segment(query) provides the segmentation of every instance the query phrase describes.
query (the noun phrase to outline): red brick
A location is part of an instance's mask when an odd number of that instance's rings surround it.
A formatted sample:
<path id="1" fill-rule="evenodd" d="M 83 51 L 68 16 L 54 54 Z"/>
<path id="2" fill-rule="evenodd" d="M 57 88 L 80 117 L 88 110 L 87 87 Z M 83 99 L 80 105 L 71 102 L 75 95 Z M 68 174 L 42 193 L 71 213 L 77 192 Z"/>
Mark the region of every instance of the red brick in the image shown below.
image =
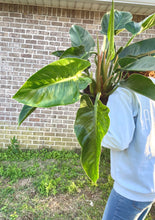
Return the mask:
<path id="1" fill-rule="evenodd" d="M 10 17 L 21 17 L 21 13 L 11 12 L 10 13 Z"/>
<path id="2" fill-rule="evenodd" d="M 28 39 L 32 39 L 32 35 L 25 34 L 24 33 L 21 37 L 25 39 L 25 38 Z"/>
<path id="3" fill-rule="evenodd" d="M 7 32 L 13 32 L 13 28 L 9 28 L 5 27 L 4 29 L 2 26 L 2 31 Z"/>
<path id="4" fill-rule="evenodd" d="M 52 22 L 52 25 L 55 26 L 62 26 L 62 23 L 58 22 Z"/>
<path id="5" fill-rule="evenodd" d="M 83 20 L 83 23 L 86 24 L 93 24 L 93 20 Z"/>
<path id="6" fill-rule="evenodd" d="M 26 44 L 36 44 L 38 42 L 35 40 L 26 40 Z"/>
<path id="7" fill-rule="evenodd" d="M 1 38 L 1 41 L 10 42 L 12 42 L 12 38 Z"/>

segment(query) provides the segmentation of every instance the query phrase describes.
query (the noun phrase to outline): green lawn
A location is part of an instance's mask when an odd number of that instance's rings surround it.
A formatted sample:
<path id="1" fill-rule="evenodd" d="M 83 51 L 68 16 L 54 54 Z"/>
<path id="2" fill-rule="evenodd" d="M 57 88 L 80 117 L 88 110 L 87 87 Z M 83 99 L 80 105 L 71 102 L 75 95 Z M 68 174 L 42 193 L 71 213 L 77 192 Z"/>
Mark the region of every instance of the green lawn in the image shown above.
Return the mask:
<path id="1" fill-rule="evenodd" d="M 46 149 L 38 150 L 37 151 L 31 150 L 21 151 L 17 141 L 12 139 L 11 145 L 8 148 L 8 150 L 0 150 L 0 220 L 50 220 L 54 219 L 57 220 L 62 219 L 69 220 L 73 219 L 82 220 L 99 220 L 101 219 L 108 196 L 112 187 L 113 182 L 110 175 L 109 151 L 105 149 L 101 156 L 100 177 L 97 186 L 92 184 L 87 177 L 81 167 L 80 160 L 80 152 L 76 151 L 58 151 Z M 151 213 L 147 219 L 148 220 L 152 220 Z"/>

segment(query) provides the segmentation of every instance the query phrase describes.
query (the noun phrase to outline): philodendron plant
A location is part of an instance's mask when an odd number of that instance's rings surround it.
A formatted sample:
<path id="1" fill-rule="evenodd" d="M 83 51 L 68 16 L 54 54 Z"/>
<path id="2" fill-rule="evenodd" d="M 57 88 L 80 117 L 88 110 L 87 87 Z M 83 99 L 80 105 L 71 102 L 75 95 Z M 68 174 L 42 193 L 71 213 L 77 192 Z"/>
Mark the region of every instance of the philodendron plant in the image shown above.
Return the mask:
<path id="1" fill-rule="evenodd" d="M 69 32 L 71 40 L 71 46 L 68 50 L 52 52 L 52 54 L 60 58 L 56 61 L 49 64 L 38 71 L 29 78 L 13 97 L 16 100 L 24 105 L 19 116 L 19 125 L 38 107 L 47 108 L 55 106 L 72 104 L 80 100 L 80 107 L 77 113 L 74 128 L 76 136 L 82 148 L 81 155 L 81 160 L 84 170 L 91 180 L 95 183 L 99 177 L 99 166 L 101 150 L 101 142 L 109 127 L 110 121 L 108 116 L 109 110 L 106 104 L 109 95 L 115 91 L 119 86 L 130 89 L 136 92 L 155 100 L 155 86 L 149 78 L 137 73 L 143 71 L 155 71 L 155 38 L 147 39 L 132 44 L 132 40 L 139 34 L 155 25 L 155 14 L 150 15 L 139 23 L 133 21 L 131 12 L 126 12 L 114 10 L 114 3 L 112 2 L 111 11 L 103 16 L 101 23 L 101 32 L 103 35 L 103 44 L 101 50 L 99 47 L 99 41 L 97 36 L 96 52 L 94 50 L 95 46 L 95 42 L 91 35 L 82 27 L 75 25 L 71 27 Z M 114 41 L 114 36 L 125 30 L 129 31 L 131 38 L 122 48 L 117 49 Z M 94 57 L 96 68 L 95 74 L 90 71 L 91 64 L 89 61 L 90 56 Z M 128 72 L 136 72 L 136 74 L 132 74 L 127 78 Z"/>

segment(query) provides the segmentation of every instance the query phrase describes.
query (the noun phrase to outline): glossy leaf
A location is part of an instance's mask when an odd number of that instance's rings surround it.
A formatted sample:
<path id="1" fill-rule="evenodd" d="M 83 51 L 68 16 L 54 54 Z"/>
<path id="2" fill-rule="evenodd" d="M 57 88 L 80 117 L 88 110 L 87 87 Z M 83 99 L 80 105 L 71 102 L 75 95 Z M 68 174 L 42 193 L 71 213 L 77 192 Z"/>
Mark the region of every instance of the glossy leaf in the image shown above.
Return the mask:
<path id="1" fill-rule="evenodd" d="M 141 32 L 146 30 L 154 26 L 155 24 L 155 13 L 151 15 L 144 19 L 142 23 L 142 31 Z"/>
<path id="2" fill-rule="evenodd" d="M 132 21 L 126 24 L 125 27 L 126 29 L 134 35 L 138 34 L 150 28 L 155 25 L 155 14 L 153 14 L 149 16 L 142 21 L 140 22 L 136 22 Z"/>
<path id="3" fill-rule="evenodd" d="M 85 56 L 83 55 L 87 55 L 86 54 L 84 46 L 81 46 L 77 47 L 72 47 L 68 49 L 65 51 L 64 52 L 60 57 L 60 59 L 70 57 L 81 58 Z"/>
<path id="4" fill-rule="evenodd" d="M 82 148 L 81 161 L 84 169 L 89 178 L 94 182 L 96 182 L 99 177 L 99 166 L 101 150 L 101 142 L 108 129 L 110 121 L 109 120 L 108 114 L 109 110 L 105 105 L 103 105 L 99 99 L 99 94 L 95 100 L 95 104 L 93 105 L 88 95 L 83 95 L 80 102 L 81 103 L 80 108 L 77 113 L 76 119 L 74 127 L 75 133 L 80 144 Z"/>
<path id="5" fill-rule="evenodd" d="M 79 100 L 80 96 L 80 90 L 86 88 L 89 83 L 91 83 L 91 79 L 87 77 L 82 75 L 82 71 L 89 67 L 90 63 L 87 61 L 75 58 L 66 58 L 54 62 L 46 66 L 40 70 L 30 77 L 14 96 L 13 98 L 22 103 L 30 106 L 37 107 L 50 107 L 60 105 L 65 105 L 69 104 L 74 103 Z"/>
<path id="6" fill-rule="evenodd" d="M 119 57 L 122 58 L 128 56 L 142 56 L 144 54 L 148 54 L 154 51 L 155 51 L 155 38 L 150 38 L 152 39 L 148 39 L 134 43 L 127 47 L 119 53 Z"/>
<path id="7" fill-rule="evenodd" d="M 121 82 L 120 85 L 122 87 L 131 89 L 136 92 L 145 96 L 151 99 L 155 100 L 155 85 L 152 81 L 152 80 L 142 75 L 138 74 L 134 74 L 132 75 L 126 80 Z"/>
<path id="8" fill-rule="evenodd" d="M 65 51 L 64 50 L 60 50 L 58 51 L 52 52 L 52 55 L 54 55 L 58 57 L 61 57 L 62 55 Z"/>
<path id="9" fill-rule="evenodd" d="M 145 56 L 147 57 L 143 57 L 139 59 L 134 62 L 133 62 L 128 65 L 123 67 L 122 69 L 128 71 L 155 71 L 155 57 L 149 56 Z"/>
<path id="10" fill-rule="evenodd" d="M 23 121 L 33 112 L 35 111 L 36 107 L 32 107 L 30 106 L 24 105 L 20 113 L 18 120 L 18 125 L 20 126 Z"/>
<path id="11" fill-rule="evenodd" d="M 89 32 L 85 30 L 85 29 L 80 26 L 76 25 L 74 25 L 70 28 L 70 32 L 69 30 L 72 46 L 73 47 L 77 47 L 81 45 L 84 46 L 86 52 L 92 51 L 95 46 L 95 42 L 92 37 L 89 33 Z"/>
<path id="12" fill-rule="evenodd" d="M 124 67 L 136 61 L 138 59 L 131 57 L 127 57 L 119 59 L 119 61 L 118 61 L 120 66 L 123 68 Z"/>
<path id="13" fill-rule="evenodd" d="M 130 12 L 126 12 L 115 10 L 114 13 L 114 30 L 116 34 L 117 34 L 124 30 L 125 28 L 125 24 L 131 21 L 132 19 L 132 14 Z M 102 19 L 101 24 L 102 29 L 101 33 L 104 33 L 102 34 L 107 35 L 108 29 L 108 27 L 110 14 L 109 12 L 105 14 Z"/>
<path id="14" fill-rule="evenodd" d="M 132 21 L 128 23 L 125 25 L 125 27 L 128 31 L 132 33 L 132 35 L 134 35 L 140 32 L 142 27 L 142 25 L 140 21 L 139 23 L 137 22 Z"/>

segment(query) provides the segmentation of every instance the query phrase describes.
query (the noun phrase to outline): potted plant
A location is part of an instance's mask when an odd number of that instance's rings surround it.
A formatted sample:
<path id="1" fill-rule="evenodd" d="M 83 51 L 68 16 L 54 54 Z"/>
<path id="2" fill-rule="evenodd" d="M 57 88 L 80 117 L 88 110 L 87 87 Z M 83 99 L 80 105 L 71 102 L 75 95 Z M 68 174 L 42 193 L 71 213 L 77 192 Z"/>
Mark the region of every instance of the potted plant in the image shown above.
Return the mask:
<path id="1" fill-rule="evenodd" d="M 108 129 L 110 121 L 108 116 L 109 110 L 106 104 L 109 95 L 115 91 L 120 86 L 133 90 L 154 100 L 155 100 L 155 86 L 150 79 L 138 73 L 142 71 L 155 71 L 155 38 L 147 39 L 132 44 L 132 40 L 139 34 L 155 25 L 155 14 L 150 15 L 139 23 L 133 21 L 131 12 L 126 12 L 114 10 L 114 2 L 112 1 L 111 11 L 103 16 L 101 23 L 103 38 L 103 44 L 101 50 L 99 47 L 99 41 L 97 37 L 97 51 L 94 52 L 95 42 L 91 35 L 82 27 L 74 25 L 70 28 L 71 47 L 64 51 L 56 51 L 52 53 L 60 59 L 49 64 L 38 71 L 29 78 L 13 97 L 16 100 L 24 105 L 19 116 L 19 125 L 38 107 L 48 108 L 55 106 L 72 104 L 80 100 L 80 107 L 77 113 L 74 128 L 76 136 L 82 148 L 81 155 L 81 160 L 84 170 L 91 180 L 95 183 L 99 177 L 99 166 L 101 150 L 101 142 Z M 114 40 L 114 36 L 125 30 L 131 33 L 131 38 L 124 46 L 117 49 Z M 96 73 L 91 73 L 90 68 L 91 64 L 88 59 L 94 55 L 96 67 Z M 129 72 L 136 73 L 127 77 Z"/>

